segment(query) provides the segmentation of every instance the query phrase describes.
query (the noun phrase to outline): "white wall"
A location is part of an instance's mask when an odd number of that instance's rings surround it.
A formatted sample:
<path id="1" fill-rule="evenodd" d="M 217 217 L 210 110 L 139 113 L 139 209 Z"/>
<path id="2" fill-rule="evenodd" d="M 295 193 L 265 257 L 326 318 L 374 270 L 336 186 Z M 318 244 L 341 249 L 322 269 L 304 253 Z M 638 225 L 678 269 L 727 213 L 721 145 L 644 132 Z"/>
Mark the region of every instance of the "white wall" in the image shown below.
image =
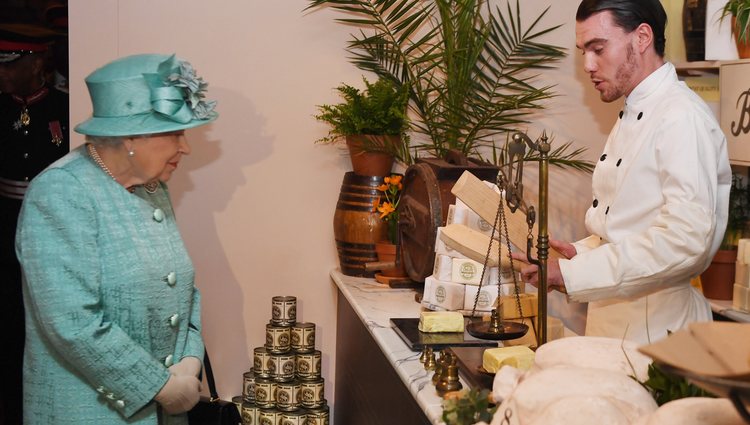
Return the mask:
<path id="1" fill-rule="evenodd" d="M 303 13 L 305 0 L 267 1 L 228 0 L 213 2 L 194 0 L 72 0 L 70 4 L 71 122 L 80 123 L 92 110 L 82 79 L 96 67 L 123 55 L 152 52 L 173 53 L 192 62 L 199 74 L 210 83 L 209 98 L 219 100 L 220 118 L 214 124 L 187 132 L 193 149 L 170 184 L 182 232 L 196 268 L 198 285 L 203 295 L 204 335 L 212 357 L 221 396 L 226 399 L 241 393 L 242 373 L 251 367 L 253 348 L 263 344 L 273 295 L 297 295 L 299 304 L 298 319 L 317 323 L 317 346 L 323 353 L 323 374 L 326 381 L 326 399 L 333 402 L 336 291 L 327 274 L 338 264 L 331 225 L 341 180 L 350 164 L 334 147 L 313 145 L 313 141 L 326 133 L 326 127 L 314 120 L 315 105 L 339 101 L 333 88 L 343 82 L 359 86 L 361 72 L 348 62 L 344 50 L 351 29 L 332 21 L 338 14 L 326 9 Z M 602 105 L 581 68 L 581 61 L 574 49 L 574 16 L 577 2 L 522 1 L 527 23 L 550 2 L 553 8 L 544 23 L 565 25 L 553 34 L 553 41 L 569 48 L 571 53 L 558 69 L 542 76 L 550 84 L 557 84 L 559 95 L 529 130 L 533 137 L 545 129 L 560 143 L 572 140 L 579 146 L 589 146 L 588 158 L 597 159 L 620 105 Z M 584 236 L 582 217 L 591 200 L 589 175 L 552 169 L 550 225 L 552 237 L 568 239 Z M 529 196 L 535 193 L 533 172 L 529 172 Z M 74 145 L 83 142 L 80 136 L 74 136 Z"/>

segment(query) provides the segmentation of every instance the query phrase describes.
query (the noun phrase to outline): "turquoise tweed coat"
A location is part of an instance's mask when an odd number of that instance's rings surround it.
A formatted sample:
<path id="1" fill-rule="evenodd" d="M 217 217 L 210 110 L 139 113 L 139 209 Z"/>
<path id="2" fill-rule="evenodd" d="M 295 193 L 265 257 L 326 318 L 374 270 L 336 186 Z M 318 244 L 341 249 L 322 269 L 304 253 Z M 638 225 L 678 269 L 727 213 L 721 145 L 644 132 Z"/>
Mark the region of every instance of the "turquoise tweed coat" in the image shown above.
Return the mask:
<path id="1" fill-rule="evenodd" d="M 82 148 L 78 148 L 50 166 L 33 180 L 25 196 L 16 237 L 16 249 L 24 274 L 24 297 L 26 308 L 26 341 L 24 363 L 24 421 L 27 425 L 42 424 L 100 425 L 113 424 L 187 424 L 186 415 L 168 416 L 153 399 L 169 378 L 168 366 L 187 356 L 203 357 L 204 348 L 200 333 L 199 293 L 194 286 L 194 270 L 178 230 L 166 186 L 162 185 L 153 195 L 139 188 L 132 195 L 102 171 Z"/>

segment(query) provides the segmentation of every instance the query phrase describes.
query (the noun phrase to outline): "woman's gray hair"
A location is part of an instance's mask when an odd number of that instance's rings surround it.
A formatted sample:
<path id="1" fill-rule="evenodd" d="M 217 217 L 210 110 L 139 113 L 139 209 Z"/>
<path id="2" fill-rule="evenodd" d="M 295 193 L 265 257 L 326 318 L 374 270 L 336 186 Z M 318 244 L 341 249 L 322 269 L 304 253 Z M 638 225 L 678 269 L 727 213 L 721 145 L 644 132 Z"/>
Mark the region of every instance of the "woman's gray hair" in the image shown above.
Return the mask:
<path id="1" fill-rule="evenodd" d="M 85 138 L 86 141 L 96 146 L 103 145 L 107 145 L 112 146 L 117 145 L 123 142 L 127 137 L 117 136 L 98 136 L 86 135 Z"/>
<path id="2" fill-rule="evenodd" d="M 131 138 L 136 138 L 151 137 L 151 134 L 144 134 L 146 135 L 130 136 L 98 136 L 86 135 L 85 138 L 86 141 L 94 145 L 104 145 L 113 146 L 121 143 L 125 140 Z"/>

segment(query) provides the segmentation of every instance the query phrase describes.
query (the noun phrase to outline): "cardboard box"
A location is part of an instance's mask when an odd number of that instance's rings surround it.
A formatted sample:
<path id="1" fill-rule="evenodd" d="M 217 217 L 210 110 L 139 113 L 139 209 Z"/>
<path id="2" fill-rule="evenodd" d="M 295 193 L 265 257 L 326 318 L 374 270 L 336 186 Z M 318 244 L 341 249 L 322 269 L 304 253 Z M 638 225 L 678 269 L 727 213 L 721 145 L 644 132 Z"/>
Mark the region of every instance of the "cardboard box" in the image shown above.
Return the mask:
<path id="1" fill-rule="evenodd" d="M 516 319 L 522 317 L 535 317 L 538 313 L 538 298 L 537 294 L 524 293 L 519 296 L 522 312 L 522 314 L 519 314 L 515 295 L 500 296 L 500 300 L 501 304 L 499 308 L 502 319 Z"/>

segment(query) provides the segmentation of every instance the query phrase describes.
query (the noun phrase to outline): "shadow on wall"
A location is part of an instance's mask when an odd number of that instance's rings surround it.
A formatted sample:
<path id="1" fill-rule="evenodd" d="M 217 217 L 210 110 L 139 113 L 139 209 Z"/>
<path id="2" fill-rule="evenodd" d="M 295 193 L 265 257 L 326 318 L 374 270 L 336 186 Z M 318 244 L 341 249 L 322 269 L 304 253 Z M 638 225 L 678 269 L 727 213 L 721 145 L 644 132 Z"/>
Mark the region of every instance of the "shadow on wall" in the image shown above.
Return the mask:
<path id="1" fill-rule="evenodd" d="M 247 98 L 227 89 L 210 87 L 211 99 L 220 99 L 217 109 L 220 115 L 214 123 L 187 131 L 187 135 L 192 151 L 180 164 L 182 168 L 170 182 L 170 189 L 181 231 L 196 271 L 196 286 L 201 290 L 203 337 L 211 356 L 219 392 L 224 399 L 232 399 L 228 388 L 235 392 L 236 379 L 222 379 L 233 365 L 246 365 L 252 357 L 244 343 L 246 336 L 244 321 L 243 287 L 247 288 L 248 282 L 241 284 L 233 273 L 215 225 L 215 217 L 226 209 L 238 188 L 249 186 L 243 174 L 243 169 L 263 160 L 271 154 L 273 139 L 264 133 L 266 121 Z M 231 135 L 226 129 L 232 128 Z"/>

